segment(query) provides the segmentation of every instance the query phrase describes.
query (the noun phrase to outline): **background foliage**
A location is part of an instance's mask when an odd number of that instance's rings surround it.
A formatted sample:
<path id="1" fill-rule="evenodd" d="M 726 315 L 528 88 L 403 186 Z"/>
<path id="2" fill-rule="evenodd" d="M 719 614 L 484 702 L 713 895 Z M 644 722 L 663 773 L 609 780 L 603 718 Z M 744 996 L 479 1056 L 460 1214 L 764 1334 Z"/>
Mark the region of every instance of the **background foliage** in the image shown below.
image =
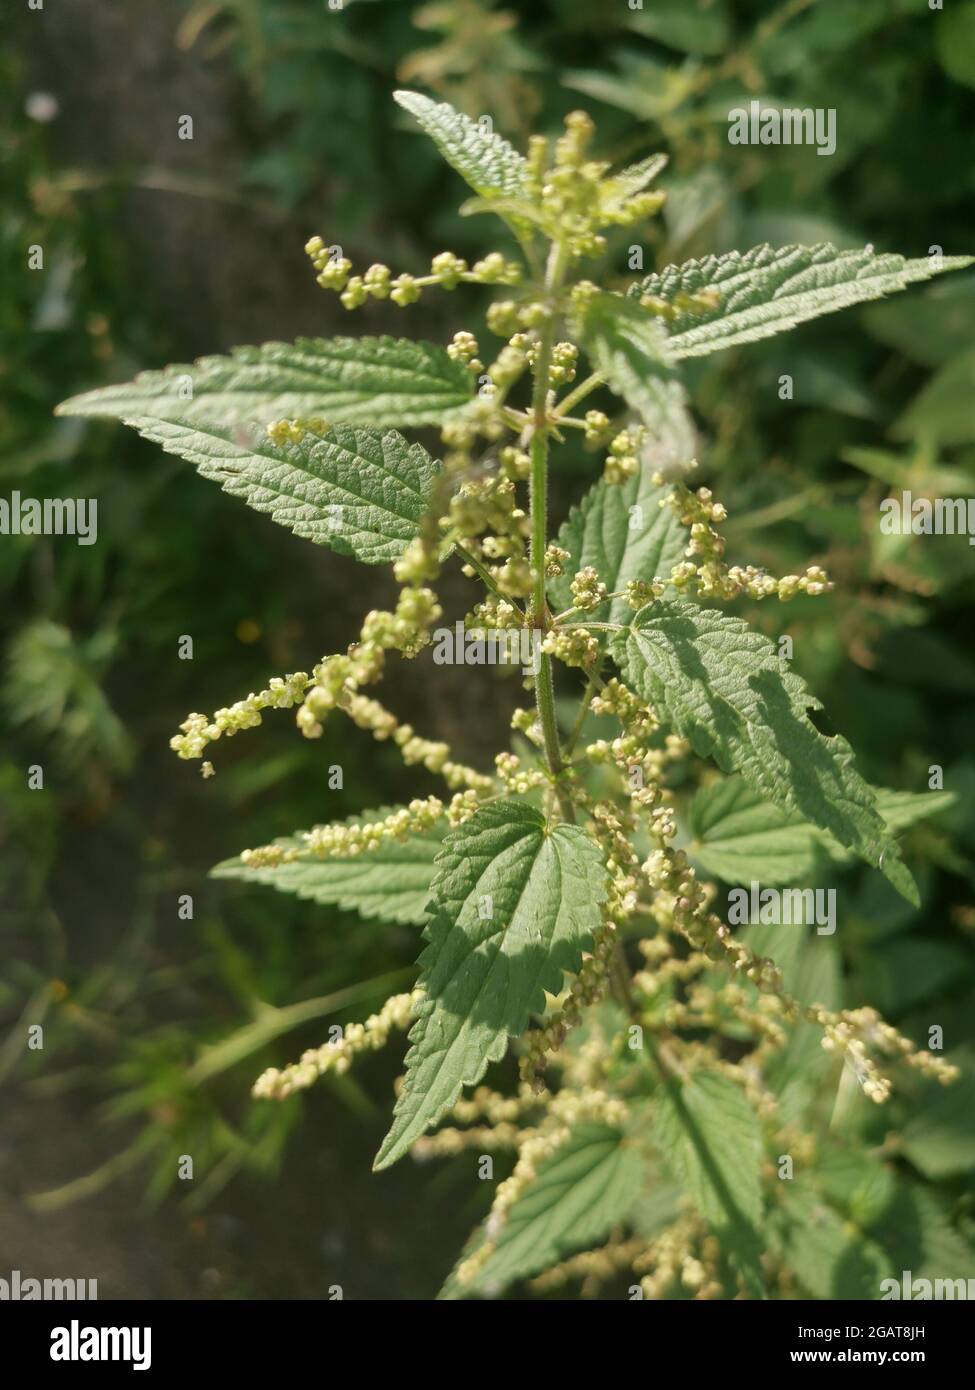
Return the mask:
<path id="1" fill-rule="evenodd" d="M 204 786 L 165 746 L 181 717 L 349 642 L 363 602 L 384 599 L 382 576 L 349 583 L 351 563 L 323 556 L 221 496 L 174 459 L 114 428 L 50 415 L 64 395 L 237 342 L 348 330 L 332 298 L 315 292 L 300 246 L 316 230 L 353 255 L 419 269 L 443 246 L 480 255 L 493 225 L 456 216 L 457 184 L 388 95 L 401 82 L 441 95 L 516 140 L 583 104 L 597 117 L 606 155 L 622 159 L 667 149 L 668 206 L 642 250 L 644 269 L 734 246 L 824 240 L 920 255 L 970 251 L 975 173 L 966 152 L 975 111 L 975 3 L 933 12 L 918 0 L 796 0 L 783 4 L 647 0 L 643 10 L 562 0 L 503 6 L 476 0 L 356 0 L 340 12 L 303 0 L 100 7 L 79 1 L 69 14 L 21 15 L 2 52 L 4 154 L 12 176 L 0 223 L 6 283 L 0 309 L 0 493 L 99 497 L 99 544 L 84 549 L 63 538 L 4 538 L 0 548 L 0 786 L 1 1080 L 5 1082 L 1 1233 L 14 1265 L 106 1271 L 104 1293 L 315 1296 L 340 1274 L 349 1296 L 430 1297 L 483 1205 L 468 1161 L 368 1175 L 399 1057 L 383 1055 L 300 1106 L 253 1106 L 249 1081 L 322 1037 L 320 1017 L 353 1018 L 410 973 L 416 935 L 205 877 L 211 865 L 245 845 L 412 792 L 396 763 L 364 741 L 306 745 L 283 718 L 225 753 L 219 778 Z M 936 1020 L 956 1061 L 972 1064 L 975 764 L 969 721 L 975 669 L 969 642 L 975 551 L 961 542 L 880 536 L 877 506 L 889 491 L 967 496 L 975 466 L 973 275 L 968 273 L 688 368 L 709 482 L 730 508 L 729 544 L 778 573 L 822 562 L 838 585 L 830 599 L 793 610 L 795 661 L 875 784 L 919 791 L 937 762 L 956 803 L 908 833 L 925 905 L 916 913 L 867 873 L 834 943 L 847 1000 L 873 1003 L 909 1035 Z M 969 1228 L 975 1088 L 970 1072 L 955 1088 L 903 1090 L 862 1134 L 863 1153 L 924 1182 L 932 1230 Z M 474 761 L 494 750 L 516 691 L 447 679 L 434 690 L 407 670 L 397 703 Z M 730 147 L 725 112 L 752 99 L 837 109 L 838 151 Z M 868 1229 L 897 1226 L 861 1172 L 835 1176 L 839 1210 Z M 467 321 L 464 294 L 414 311 L 410 331 L 439 342 Z M 581 452 L 556 501 L 563 509 L 582 492 L 590 462 Z M 184 1152 L 208 1175 L 184 1196 L 173 1176 Z M 24 1054 L 24 1024 L 45 1022 L 45 1051 Z M 133 1249 L 133 1219 L 159 1242 L 155 1260 Z M 25 766 L 45 765 L 45 791 L 26 790 Z M 194 114 L 194 142 L 174 138 L 179 113 Z M 44 246 L 44 272 L 23 269 L 29 244 Z M 344 790 L 327 790 L 326 767 L 344 765 Z M 371 997 L 342 993 L 359 979 L 376 980 Z M 194 660 L 176 658 L 181 634 L 194 636 Z M 177 897 L 193 895 L 193 920 L 178 919 Z M 797 383 L 793 402 L 778 399 L 782 373 Z M 622 283 L 633 271 L 623 262 L 602 268 Z M 368 331 L 402 322 L 384 308 Z"/>

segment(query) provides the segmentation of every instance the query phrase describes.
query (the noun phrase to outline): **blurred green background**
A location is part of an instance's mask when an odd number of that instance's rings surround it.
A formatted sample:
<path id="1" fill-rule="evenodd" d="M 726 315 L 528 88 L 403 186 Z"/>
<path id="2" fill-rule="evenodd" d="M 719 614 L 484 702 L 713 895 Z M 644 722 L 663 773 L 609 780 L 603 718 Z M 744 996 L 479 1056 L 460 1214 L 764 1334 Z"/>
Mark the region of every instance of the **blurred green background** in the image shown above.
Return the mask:
<path id="1" fill-rule="evenodd" d="M 665 215 L 638 239 L 644 267 L 760 242 L 831 241 L 917 255 L 972 252 L 975 239 L 975 2 L 931 11 L 922 0 L 709 0 L 528 2 L 367 0 L 213 0 L 78 1 L 12 17 L 0 53 L 5 194 L 0 218 L 4 279 L 0 316 L 0 495 L 98 497 L 98 545 L 80 548 L 68 537 L 0 538 L 0 1271 L 98 1278 L 101 1297 L 322 1297 L 337 1282 L 349 1297 L 431 1298 L 484 1205 L 469 1159 L 369 1174 L 401 1056 L 398 1046 L 285 1106 L 253 1105 L 248 1090 L 257 1073 L 322 1040 L 326 1020 L 358 1018 L 412 977 L 416 933 L 353 920 L 266 891 L 207 881 L 214 862 L 281 833 L 437 788 L 343 725 L 309 745 L 284 714 L 218 751 L 219 776 L 205 783 L 166 746 L 187 711 L 218 707 L 353 640 L 364 608 L 389 598 L 389 580 L 291 537 L 123 428 L 51 416 L 63 397 L 162 363 L 299 333 L 396 332 L 445 341 L 484 307 L 476 297 L 428 297 L 407 315 L 386 304 L 351 324 L 335 297 L 318 292 L 301 246 L 316 231 L 362 266 L 375 259 L 415 271 L 445 247 L 472 256 L 502 245 L 490 219 L 457 217 L 464 189 L 389 98 L 399 84 L 441 96 L 518 142 L 583 104 L 596 118 L 607 158 L 669 151 Z M 974 1060 L 975 749 L 971 733 L 975 551 L 963 539 L 882 537 L 877 508 L 889 491 L 967 497 L 975 468 L 975 275 L 965 272 L 879 305 L 819 321 L 784 339 L 688 366 L 706 480 L 729 507 L 733 558 L 783 571 L 823 562 L 838 588 L 789 615 L 797 663 L 875 784 L 921 791 L 938 763 L 956 806 L 911 831 L 907 858 L 921 869 L 923 912 L 892 902 L 878 878 L 854 879 L 854 912 L 839 935 L 850 1003 L 873 1002 L 908 1033 L 940 1022 L 953 1057 Z M 962 1223 L 972 1220 L 975 1090 L 970 1076 L 948 1092 L 906 1088 L 886 1111 L 895 1161 L 912 1165 Z M 484 767 L 503 742 L 515 684 L 483 688 L 401 664 L 383 696 L 406 718 Z M 750 99 L 837 109 L 837 152 L 728 145 L 726 112 Z M 592 464 L 581 457 L 557 484 L 561 508 L 580 494 Z M 600 272 L 623 283 L 630 247 L 616 245 Z M 194 1156 L 195 1183 L 176 1180 L 178 1155 Z M 44 1024 L 44 1051 L 24 1049 L 31 1023 Z M 44 790 L 27 789 L 28 765 L 44 766 Z M 344 789 L 328 790 L 327 767 L 343 764 Z M 30 245 L 44 248 L 44 270 L 25 268 Z M 779 400 L 780 375 L 794 377 L 795 399 Z M 177 139 L 178 118 L 189 114 L 193 141 Z M 177 657 L 182 635 L 194 637 L 193 660 Z M 192 920 L 177 915 L 181 894 L 193 896 Z"/>

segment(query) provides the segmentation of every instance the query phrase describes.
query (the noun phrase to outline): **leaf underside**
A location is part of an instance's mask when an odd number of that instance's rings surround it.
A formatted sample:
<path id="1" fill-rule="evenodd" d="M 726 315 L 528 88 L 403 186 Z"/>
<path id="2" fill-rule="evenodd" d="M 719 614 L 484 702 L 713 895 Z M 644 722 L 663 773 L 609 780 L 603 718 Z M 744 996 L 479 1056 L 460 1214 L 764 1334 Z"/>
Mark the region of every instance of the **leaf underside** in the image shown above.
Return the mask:
<path id="1" fill-rule="evenodd" d="M 514 197 L 524 192 L 526 161 L 502 136 L 486 130 L 446 102 L 437 103 L 417 92 L 399 90 L 394 93 L 395 101 L 410 113 L 437 146 L 447 163 L 459 173 L 478 194 L 485 196 L 493 193 Z"/>
<path id="2" fill-rule="evenodd" d="M 705 355 L 782 332 L 815 317 L 893 293 L 945 271 L 960 269 L 972 262 L 968 257 L 945 257 L 938 263 L 931 258 L 908 260 L 897 254 L 875 254 L 871 248 L 839 251 L 828 242 L 812 246 L 791 246 L 775 249 L 765 243 L 744 253 L 734 252 L 686 262 L 649 275 L 629 289 L 630 297 L 655 296 L 673 305 L 678 296 L 716 291 L 716 306 L 698 311 L 675 304 L 675 317 L 668 321 L 668 349 L 674 359 Z"/>
<path id="3" fill-rule="evenodd" d="M 611 176 L 620 194 L 630 198 L 645 189 L 665 168 L 669 160 L 668 154 L 656 153 L 627 166 Z"/>
<path id="4" fill-rule="evenodd" d="M 271 342 L 260 346 L 235 348 L 229 356 L 207 356 L 190 365 L 176 365 L 139 374 L 132 382 L 96 389 L 72 398 L 57 407 L 58 415 L 195 420 L 200 417 L 217 424 L 267 424 L 279 418 L 324 417 L 330 424 L 354 423 L 376 427 L 418 427 L 437 423 L 472 399 L 471 373 L 436 345 L 389 337 L 299 339 L 293 344 Z"/>
<path id="5" fill-rule="evenodd" d="M 410 445 L 397 431 L 377 432 L 339 425 L 323 436 L 308 433 L 300 443 L 275 444 L 256 426 L 233 426 L 198 420 L 135 418 L 128 420 L 142 436 L 194 464 L 200 474 L 300 536 L 371 565 L 395 560 L 419 531 L 430 501 L 438 466 L 419 443 Z"/>

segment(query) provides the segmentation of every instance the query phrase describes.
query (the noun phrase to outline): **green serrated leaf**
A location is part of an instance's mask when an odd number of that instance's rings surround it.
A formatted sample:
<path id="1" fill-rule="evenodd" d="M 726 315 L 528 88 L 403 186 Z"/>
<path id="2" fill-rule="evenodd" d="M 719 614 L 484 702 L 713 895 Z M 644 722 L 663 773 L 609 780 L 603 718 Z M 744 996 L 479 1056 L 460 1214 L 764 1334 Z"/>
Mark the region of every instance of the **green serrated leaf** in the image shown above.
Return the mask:
<path id="1" fill-rule="evenodd" d="M 756 880 L 767 885 L 787 884 L 813 878 L 826 856 L 842 861 L 848 855 L 832 836 L 768 800 L 740 777 L 731 777 L 698 789 L 688 810 L 689 827 L 694 838 L 686 850 L 695 864 L 729 884 L 747 884 Z M 877 808 L 891 835 L 955 803 L 953 792 L 913 793 L 874 788 Z"/>
<path id="2" fill-rule="evenodd" d="M 668 163 L 669 157 L 663 153 L 656 153 L 628 166 L 610 176 L 619 197 L 631 197 L 645 189 L 661 173 Z"/>
<path id="3" fill-rule="evenodd" d="M 618 1129 L 601 1123 L 585 1122 L 575 1127 L 567 1140 L 550 1156 L 539 1164 L 537 1174 L 511 1209 L 497 1237 L 493 1251 L 470 1283 L 461 1285 L 453 1278 L 448 1283 L 447 1296 L 462 1297 L 477 1293 L 496 1293 L 518 1280 L 532 1276 L 575 1251 L 593 1247 L 608 1236 L 613 1227 L 625 1221 L 642 1193 L 646 1161 L 639 1149 Z M 473 1248 L 484 1240 L 483 1230 Z"/>
<path id="4" fill-rule="evenodd" d="M 761 1182 L 762 1141 L 758 1117 L 743 1090 L 728 1078 L 714 1073 L 700 1072 L 681 1084 L 670 1077 L 658 1094 L 655 1112 L 654 1137 L 676 1178 L 681 1182 L 703 1217 L 719 1231 L 744 1223 L 755 1228 L 761 1220 L 763 1208 Z"/>
<path id="5" fill-rule="evenodd" d="M 579 331 L 596 370 L 639 416 L 652 435 L 652 465 L 657 468 L 688 464 L 694 453 L 694 433 L 683 388 L 670 363 L 666 334 L 661 324 L 634 301 L 617 295 L 599 293 L 589 301 Z"/>
<path id="6" fill-rule="evenodd" d="M 570 553 L 561 576 L 550 581 L 548 591 L 557 611 L 567 609 L 572 603 L 570 584 L 575 572 L 586 566 L 594 566 L 610 593 L 622 590 L 631 579 L 668 578 L 673 567 L 683 559 L 688 536 L 670 507 L 660 505 L 672 489 L 652 483 L 653 467 L 644 461 L 638 474 L 621 485 L 609 485 L 601 478 L 571 512 L 558 533 L 557 544 Z M 604 603 L 590 615 L 594 621 L 627 623 L 634 612 L 622 597 Z"/>
<path id="7" fill-rule="evenodd" d="M 683 600 L 663 601 L 646 606 L 614 640 L 611 649 L 627 681 L 704 757 L 712 757 L 725 772 L 739 771 L 764 797 L 831 833 L 840 844 L 882 870 L 901 894 L 917 905 L 917 890 L 876 805 L 874 793 L 852 766 L 852 751 L 844 739 L 820 735 L 807 712 L 822 707 L 802 681 L 780 659 L 773 642 L 736 617 Z"/>
<path id="8" fill-rule="evenodd" d="M 917 793 L 881 788 L 875 788 L 877 806 L 890 831 L 894 832 L 906 829 L 914 824 L 954 805 L 957 799 L 955 793 L 950 791 L 928 791 Z"/>
<path id="9" fill-rule="evenodd" d="M 939 265 L 929 258 L 910 260 L 895 254 L 877 254 L 870 248 L 840 251 L 828 242 L 813 246 L 791 246 L 775 249 L 765 243 L 742 254 L 736 251 L 664 268 L 631 287 L 629 294 L 636 299 L 649 294 L 675 306 L 675 317 L 668 322 L 670 351 L 674 359 L 700 356 L 777 334 L 815 317 L 889 294 L 935 275 L 971 264 L 970 257 L 945 257 Z M 716 293 L 715 307 L 693 310 L 675 301 L 707 291 Z"/>
<path id="10" fill-rule="evenodd" d="M 651 470 L 689 464 L 695 452 L 695 433 L 684 389 L 671 364 L 666 334 L 661 325 L 630 299 L 601 292 L 590 300 L 578 329 L 597 371 L 640 417 L 651 437 L 644 456 Z"/>
<path id="11" fill-rule="evenodd" d="M 812 877 L 817 866 L 821 846 L 820 832 L 796 813 L 783 813 L 782 808 L 768 801 L 740 777 L 733 777 L 699 789 L 689 806 L 689 825 L 694 841 L 686 848 L 690 858 L 705 871 L 731 884 L 746 884 L 756 880 L 768 885 L 787 884 Z"/>
<path id="12" fill-rule="evenodd" d="M 444 820 L 427 830 L 412 835 L 404 841 L 385 839 L 374 849 L 355 855 L 337 855 L 323 858 L 308 852 L 303 832 L 277 839 L 274 843 L 286 849 L 297 849 L 302 857 L 273 867 L 251 868 L 237 857 L 221 862 L 210 871 L 210 877 L 260 883 L 323 905 L 333 906 L 381 921 L 422 925 L 427 919 L 426 909 L 435 872 L 434 863 L 448 825 Z M 345 825 L 358 825 L 383 818 L 397 808 L 384 808 L 348 818 Z"/>
<path id="13" fill-rule="evenodd" d="M 488 197 L 474 197 L 465 200 L 458 210 L 460 216 L 467 217 L 488 214 L 501 217 L 511 224 L 523 227 L 536 226 L 543 231 L 547 223 L 542 207 L 530 202 L 527 197 L 516 198 L 493 195 Z"/>
<path id="14" fill-rule="evenodd" d="M 800 1186 L 793 1180 L 777 1184 L 777 1203 L 770 1216 L 768 1227 L 771 1244 L 807 1294 L 819 1299 L 876 1299 L 880 1297 L 882 1280 L 891 1274 L 890 1259 L 875 1243 L 866 1237 L 850 1222 L 844 1219 L 818 1194 Z"/>
<path id="15" fill-rule="evenodd" d="M 761 1178 L 762 1140 L 759 1118 L 743 1090 L 726 1076 L 700 1071 L 681 1083 L 667 1074 L 657 1096 L 654 1115 L 654 1138 L 674 1177 L 679 1181 L 699 1212 L 722 1240 L 726 1253 L 738 1266 L 755 1292 L 761 1289 L 759 1229 L 763 1211 Z"/>
<path id="16" fill-rule="evenodd" d="M 450 359 L 442 348 L 425 343 L 387 337 L 300 339 L 291 344 L 273 342 L 255 347 L 238 347 L 228 356 L 205 356 L 192 365 L 172 365 L 158 371 L 141 372 L 132 382 L 93 390 L 63 402 L 55 412 L 60 415 L 191 420 L 202 417 L 215 424 L 266 424 L 278 418 L 323 417 L 331 424 L 356 423 L 378 427 L 418 427 L 436 423 L 472 399 L 471 375 L 463 365 Z"/>
<path id="17" fill-rule="evenodd" d="M 893 1165 L 874 1153 L 847 1147 L 833 1149 L 824 1147 L 820 1151 L 817 1180 L 825 1197 L 864 1229 L 878 1221 L 893 1199 L 897 1183 L 896 1171 Z"/>
<path id="18" fill-rule="evenodd" d="M 660 320 L 649 314 L 632 298 L 605 291 L 597 291 L 584 301 L 584 311 L 581 315 L 580 334 L 587 342 L 587 346 L 605 361 L 612 362 L 614 353 L 623 349 L 632 349 L 633 365 L 641 372 L 661 372 L 670 365 L 666 332 Z M 597 364 L 602 375 L 607 375 L 598 359 Z"/>
<path id="19" fill-rule="evenodd" d="M 544 991 L 558 992 L 565 972 L 577 970 L 600 919 L 600 906 L 606 893 L 606 872 L 598 847 L 578 827 L 560 824 L 549 830 L 541 813 L 523 802 L 507 800 L 487 805 L 446 837 L 432 888 L 431 919 L 423 934 L 429 943 L 420 957 L 420 981 L 426 995 L 411 1033 L 404 1086 L 396 1106 L 394 1123 L 377 1156 L 375 1168 L 390 1166 L 456 1101 L 464 1085 L 477 1083 L 489 1063 L 503 1058 L 510 1037 L 524 1032 L 531 1011 L 544 1008 Z"/>
<path id="20" fill-rule="evenodd" d="M 397 431 L 376 432 L 339 425 L 322 436 L 308 433 L 301 443 L 274 444 L 259 427 L 213 424 L 203 420 L 136 418 L 127 420 L 140 434 L 194 464 L 200 474 L 300 536 L 371 565 L 395 560 L 420 530 L 439 466 L 420 444 L 409 444 Z"/>
<path id="21" fill-rule="evenodd" d="M 483 198 L 499 197 L 517 199 L 526 192 L 526 161 L 507 141 L 492 131 L 487 131 L 446 102 L 437 103 L 419 93 L 408 91 L 396 91 L 393 98 L 414 117 L 426 134 L 433 140 L 446 162 Z"/>

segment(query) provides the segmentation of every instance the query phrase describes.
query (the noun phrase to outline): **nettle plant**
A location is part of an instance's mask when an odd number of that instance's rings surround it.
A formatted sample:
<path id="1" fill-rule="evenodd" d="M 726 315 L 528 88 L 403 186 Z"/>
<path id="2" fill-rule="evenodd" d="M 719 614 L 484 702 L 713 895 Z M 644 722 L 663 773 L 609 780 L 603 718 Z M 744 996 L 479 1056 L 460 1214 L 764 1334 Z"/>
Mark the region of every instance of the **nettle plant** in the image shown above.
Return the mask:
<path id="1" fill-rule="evenodd" d="M 400 588 L 395 610 L 368 612 L 352 646 L 210 715 L 191 713 L 171 743 L 179 758 L 201 760 L 211 744 L 261 723 L 264 710 L 296 708 L 300 733 L 316 740 L 327 719 L 345 718 L 444 780 L 447 791 L 251 849 L 214 871 L 424 931 L 417 986 L 295 1063 L 259 1076 L 255 1097 L 285 1098 L 409 1028 L 406 1070 L 376 1169 L 413 1155 L 472 1153 L 480 1177 L 492 1177 L 495 1151 L 513 1150 L 513 1165 L 445 1289 L 450 1296 L 494 1292 L 527 1277 L 543 1289 L 622 1278 L 633 1297 L 829 1294 L 829 1269 L 851 1246 L 872 1290 L 886 1267 L 882 1249 L 848 1223 L 821 1174 L 835 1140 L 825 1122 L 849 1085 L 877 1103 L 889 1096 L 888 1063 L 950 1082 L 955 1069 L 865 1008 L 832 1007 L 838 970 L 831 941 L 793 927 L 732 929 L 714 909 L 718 890 L 696 868 L 730 883 L 808 883 L 820 863 L 861 857 L 913 903 L 918 893 L 894 833 L 932 810 L 938 795 L 878 792 L 857 773 L 847 742 L 820 734 L 808 714 L 819 705 L 771 640 L 719 606 L 732 599 L 827 595 L 832 585 L 819 567 L 783 577 L 725 561 L 724 509 L 708 489 L 688 487 L 695 447 L 678 362 L 777 334 L 813 317 L 884 295 L 968 262 L 808 247 L 758 248 L 668 267 L 619 292 L 585 278 L 586 259 L 602 256 L 610 233 L 652 218 L 664 200 L 651 186 L 666 160 L 655 156 L 616 173 L 591 155 L 592 121 L 575 112 L 556 141 L 534 137 L 526 156 L 447 105 L 407 92 L 396 96 L 476 194 L 465 210 L 497 213 L 519 245 L 518 260 L 495 251 L 472 266 L 444 251 L 421 278 L 373 265 L 362 274 L 317 235 L 306 246 L 319 278 L 351 310 L 386 297 L 405 309 L 431 287 L 502 286 L 486 325 L 504 345 L 489 355 L 471 332 L 457 332 L 449 346 L 371 336 L 248 347 L 71 399 L 62 413 L 119 417 L 297 535 L 371 565 L 390 564 Z M 531 634 L 527 705 L 513 715 L 514 743 L 486 772 L 466 766 L 369 695 L 394 654 L 415 660 L 440 640 L 437 577 L 453 564 L 479 587 L 464 626 L 469 638 L 508 641 L 516 668 Z M 549 459 L 575 430 L 601 461 L 601 474 L 552 539 L 547 506 Z M 483 1082 L 514 1045 L 521 1080 L 509 1095 Z M 577 714 L 559 726 L 555 673 L 576 690 Z M 443 462 L 398 430 L 440 427 Z M 617 418 L 582 405 L 599 388 L 620 398 Z M 613 736 L 588 738 L 592 712 Z"/>

